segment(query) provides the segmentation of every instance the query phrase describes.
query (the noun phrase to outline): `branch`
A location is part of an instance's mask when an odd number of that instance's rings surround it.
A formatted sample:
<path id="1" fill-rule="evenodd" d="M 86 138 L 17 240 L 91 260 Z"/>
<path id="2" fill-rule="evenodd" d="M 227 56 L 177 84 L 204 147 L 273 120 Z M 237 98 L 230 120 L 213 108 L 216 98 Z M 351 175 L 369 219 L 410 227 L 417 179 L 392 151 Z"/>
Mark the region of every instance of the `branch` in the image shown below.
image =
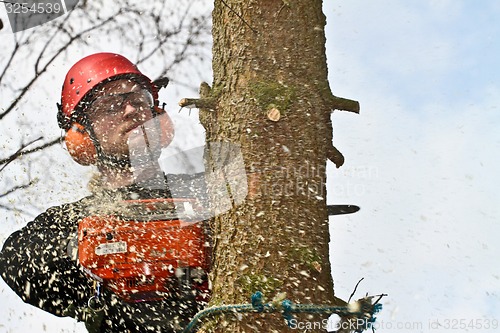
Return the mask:
<path id="1" fill-rule="evenodd" d="M 350 302 L 352 298 L 356 292 L 359 285 L 364 279 L 364 277 L 360 279 L 355 286 L 355 287 L 349 298 L 347 302 L 350 303 Z"/>
<path id="2" fill-rule="evenodd" d="M 335 146 L 331 145 L 327 151 L 326 154 L 327 154 L 327 158 L 335 164 L 337 168 L 339 168 L 344 164 L 345 160 L 344 156 L 343 155 Z"/>
<path id="3" fill-rule="evenodd" d="M 15 43 L 14 48 L 10 55 L 9 59 L 4 68 L 2 73 L 0 75 L 0 82 L 2 82 L 3 78 L 5 75 L 13 60 L 16 54 L 20 47 L 18 40 L 15 40 Z"/>
<path id="4" fill-rule="evenodd" d="M 14 153 L 10 156 L 6 158 L 0 159 L 0 165 L 4 165 L 3 166 L 0 170 L 1 171 L 9 164 L 17 158 L 21 156 L 30 154 L 36 152 L 54 145 L 60 142 L 61 142 L 62 138 L 59 137 L 40 146 L 24 151 L 23 150 L 23 149 L 37 141 L 41 140 L 44 137 L 40 137 L 26 144 L 24 144 Z"/>
<path id="5" fill-rule="evenodd" d="M 31 180 L 27 183 L 23 185 L 19 185 L 12 188 L 3 193 L 0 194 L 0 198 L 3 198 L 8 196 L 8 195 L 13 193 L 19 190 L 22 190 L 31 186 L 38 182 L 38 179 L 34 179 L 36 180 Z M 24 214 L 29 215 L 29 212 L 23 209 L 21 209 L 17 207 L 8 206 L 0 203 L 0 209 L 3 209 L 9 211 L 16 211 Z"/>
<path id="6" fill-rule="evenodd" d="M 331 99 L 331 104 L 330 106 L 332 110 L 351 111 L 349 112 L 359 113 L 360 111 L 360 106 L 358 101 L 348 99 L 335 96 Z"/>
<path id="7" fill-rule="evenodd" d="M 3 209 L 9 211 L 14 211 L 22 213 L 26 215 L 29 215 L 29 212 L 25 210 L 14 207 L 12 207 L 2 204 L 0 204 L 0 209 Z"/>
<path id="8" fill-rule="evenodd" d="M 178 105 L 182 107 L 193 108 L 205 109 L 214 110 L 215 108 L 215 100 L 212 98 L 201 98 L 197 99 L 193 98 L 184 98 L 179 101 Z"/>
<path id="9" fill-rule="evenodd" d="M 16 186 L 5 192 L 1 194 L 0 193 L 0 198 L 4 197 L 18 190 L 24 189 L 29 187 L 37 182 L 36 180 L 32 180 L 27 183 L 28 184 L 20 185 Z"/>
<path id="10" fill-rule="evenodd" d="M 80 32 L 74 36 L 71 36 L 69 41 L 63 46 L 59 48 L 43 67 L 43 68 L 39 70 L 33 78 L 22 88 L 20 93 L 14 100 L 7 109 L 0 113 L 0 120 L 10 113 L 34 84 L 41 76 L 59 56 L 61 54 L 75 41 L 81 38 L 82 36 L 91 31 L 99 28 L 113 21 L 119 12 L 115 15 L 112 15 L 102 22 L 92 27 L 86 29 Z M 35 67 L 38 66 L 39 58 Z M 63 23 L 61 23 L 60 28 L 61 28 Z"/>

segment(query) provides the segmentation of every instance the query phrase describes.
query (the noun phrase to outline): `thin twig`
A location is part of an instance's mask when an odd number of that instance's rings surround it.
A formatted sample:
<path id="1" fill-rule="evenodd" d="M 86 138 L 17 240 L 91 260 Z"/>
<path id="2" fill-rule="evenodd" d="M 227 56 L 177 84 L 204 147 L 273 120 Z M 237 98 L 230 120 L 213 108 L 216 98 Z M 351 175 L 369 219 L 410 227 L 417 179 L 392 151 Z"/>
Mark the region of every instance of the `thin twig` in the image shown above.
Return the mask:
<path id="1" fill-rule="evenodd" d="M 372 304 L 374 305 L 378 303 L 383 297 L 388 296 L 388 294 L 382 294 L 377 296 L 379 296 L 379 298 Z"/>
<path id="2" fill-rule="evenodd" d="M 30 215 L 31 214 L 27 211 L 16 207 L 12 207 L 4 205 L 5 204 L 0 204 L 0 209 L 3 209 L 9 211 L 13 211 L 21 213 L 26 215 Z"/>
<path id="3" fill-rule="evenodd" d="M 354 295 L 356 292 L 358 287 L 362 280 L 364 280 L 364 278 L 361 278 L 357 283 L 353 291 L 348 300 L 348 303 L 350 303 L 351 299 Z"/>
<path id="4" fill-rule="evenodd" d="M 94 26 L 79 32 L 77 35 L 70 37 L 70 39 L 65 45 L 58 49 L 52 57 L 48 61 L 43 67 L 25 86 L 20 93 L 14 100 L 7 109 L 0 113 L 0 120 L 12 111 L 28 91 L 33 84 L 40 78 L 42 73 L 44 73 L 57 58 L 61 54 L 76 40 L 78 40 L 84 35 L 93 30 L 95 30 L 113 21 L 118 14 L 109 17 L 102 22 Z"/>
<path id="5" fill-rule="evenodd" d="M 5 164 L 0 170 L 0 172 L 4 170 L 4 168 L 22 154 L 22 150 L 28 146 L 32 144 L 37 141 L 41 140 L 44 137 L 40 137 L 32 141 L 22 145 L 16 152 L 9 157 L 3 160 L 0 160 L 0 165 L 5 163 Z"/>
<path id="6" fill-rule="evenodd" d="M 3 166 L 0 170 L 1 171 L 10 163 L 18 157 L 22 155 L 27 155 L 36 152 L 54 145 L 61 142 L 62 138 L 60 137 L 59 137 L 40 146 L 27 150 L 23 151 L 23 149 L 35 142 L 43 138 L 44 137 L 38 137 L 40 138 L 34 140 L 29 143 L 24 145 L 15 152 L 15 153 L 8 157 L 0 160 L 0 165 L 4 165 Z"/>
<path id="7" fill-rule="evenodd" d="M 24 189 L 27 188 L 37 182 L 34 180 L 32 180 L 27 183 L 28 184 L 20 185 L 16 186 L 5 192 L 1 194 L 0 193 L 0 198 L 4 197 L 18 190 Z"/>

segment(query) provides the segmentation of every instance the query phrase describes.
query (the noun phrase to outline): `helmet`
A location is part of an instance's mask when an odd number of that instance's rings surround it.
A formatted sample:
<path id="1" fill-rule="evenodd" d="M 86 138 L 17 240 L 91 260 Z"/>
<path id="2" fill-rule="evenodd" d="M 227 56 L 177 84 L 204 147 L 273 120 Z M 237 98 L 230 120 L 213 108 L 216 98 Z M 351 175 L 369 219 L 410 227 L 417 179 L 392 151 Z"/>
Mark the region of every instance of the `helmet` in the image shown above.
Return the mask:
<path id="1" fill-rule="evenodd" d="M 61 104 L 58 104 L 59 111 L 57 116 L 59 126 L 66 131 L 65 139 L 66 145 L 70 154 L 74 160 L 83 165 L 95 164 L 97 154 L 95 145 L 84 126 L 80 124 L 82 112 L 85 112 L 85 106 L 93 92 L 103 84 L 116 79 L 130 78 L 142 84 L 152 92 L 155 103 L 155 110 L 159 113 L 164 111 L 160 108 L 156 107 L 158 98 L 158 87 L 146 76 L 140 72 L 136 66 L 126 58 L 118 54 L 110 53 L 96 53 L 83 58 L 71 67 L 66 76 L 62 87 Z M 167 126 L 171 132 L 173 130 L 170 122 Z"/>
<path id="2" fill-rule="evenodd" d="M 158 96 L 157 90 L 153 88 L 151 80 L 139 71 L 136 66 L 123 56 L 112 53 L 97 53 L 86 57 L 77 62 L 67 73 L 62 89 L 61 103 L 63 115 L 70 117 L 79 108 L 83 107 L 82 103 L 85 96 L 100 84 L 116 79 L 130 77 L 139 81 L 152 91 L 156 100 Z"/>

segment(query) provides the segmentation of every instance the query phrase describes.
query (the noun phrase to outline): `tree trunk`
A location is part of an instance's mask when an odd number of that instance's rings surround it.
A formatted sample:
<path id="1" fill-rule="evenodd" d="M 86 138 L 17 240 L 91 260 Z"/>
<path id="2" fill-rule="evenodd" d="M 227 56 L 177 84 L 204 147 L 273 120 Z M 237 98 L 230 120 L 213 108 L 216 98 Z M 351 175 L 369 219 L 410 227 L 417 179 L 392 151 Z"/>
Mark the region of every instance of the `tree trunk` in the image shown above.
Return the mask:
<path id="1" fill-rule="evenodd" d="M 222 141 L 240 145 L 245 164 L 249 193 L 245 202 L 213 220 L 214 243 L 211 279 L 213 288 L 212 304 L 248 303 L 253 292 L 261 291 L 268 301 L 282 292 L 294 303 L 339 304 L 334 295 L 329 256 L 329 232 L 326 205 L 326 161 L 332 142 L 332 128 L 330 120 L 333 96 L 330 91 L 327 76 L 324 27 L 325 23 L 321 0 L 215 0 L 213 15 L 213 67 L 214 79 L 211 91 L 200 93 L 214 103 L 212 111 L 201 109 L 200 118 L 207 132 L 207 142 Z M 233 315 L 224 316 L 204 327 L 206 331 L 227 332 L 286 331 L 287 327 L 280 315 L 252 314 L 235 320 Z M 321 317 L 306 320 L 321 321 Z"/>

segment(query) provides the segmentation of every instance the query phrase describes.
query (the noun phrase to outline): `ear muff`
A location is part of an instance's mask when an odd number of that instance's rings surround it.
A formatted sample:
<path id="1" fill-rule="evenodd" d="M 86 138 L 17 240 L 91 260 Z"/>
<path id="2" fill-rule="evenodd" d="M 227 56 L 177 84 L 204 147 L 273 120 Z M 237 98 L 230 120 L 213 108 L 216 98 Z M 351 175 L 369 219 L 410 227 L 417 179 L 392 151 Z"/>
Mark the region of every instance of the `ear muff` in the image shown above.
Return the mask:
<path id="1" fill-rule="evenodd" d="M 77 123 L 73 123 L 72 127 L 66 132 L 65 139 L 66 146 L 70 154 L 74 160 L 78 163 L 82 165 L 90 165 L 96 163 L 97 154 L 96 150 L 91 138 L 82 125 Z"/>

